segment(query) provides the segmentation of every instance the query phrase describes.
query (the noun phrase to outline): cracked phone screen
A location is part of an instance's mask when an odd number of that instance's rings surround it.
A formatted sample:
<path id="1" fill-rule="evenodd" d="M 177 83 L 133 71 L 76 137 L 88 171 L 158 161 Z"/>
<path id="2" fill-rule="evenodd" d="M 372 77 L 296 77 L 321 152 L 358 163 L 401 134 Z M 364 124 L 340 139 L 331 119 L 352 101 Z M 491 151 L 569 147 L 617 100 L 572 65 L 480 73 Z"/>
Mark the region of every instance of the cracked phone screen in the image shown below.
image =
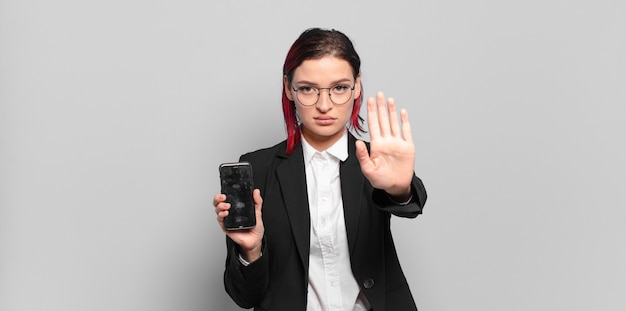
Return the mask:
<path id="1" fill-rule="evenodd" d="M 253 228 L 256 224 L 255 209 L 252 194 L 254 189 L 253 184 L 251 164 L 244 162 L 237 162 L 235 163 L 224 163 L 219 166 L 221 185 L 221 192 L 226 195 L 226 202 L 231 204 L 229 214 L 224 220 L 224 227 L 228 230 L 237 230 Z"/>

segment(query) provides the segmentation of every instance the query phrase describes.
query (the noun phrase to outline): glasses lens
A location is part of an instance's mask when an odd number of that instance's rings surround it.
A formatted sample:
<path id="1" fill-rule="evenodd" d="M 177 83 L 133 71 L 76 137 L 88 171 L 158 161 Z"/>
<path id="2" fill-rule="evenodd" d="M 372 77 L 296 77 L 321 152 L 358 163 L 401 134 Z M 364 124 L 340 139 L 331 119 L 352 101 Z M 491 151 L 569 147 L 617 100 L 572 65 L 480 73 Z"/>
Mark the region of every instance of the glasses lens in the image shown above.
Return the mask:
<path id="1" fill-rule="evenodd" d="M 330 94 L 331 101 L 336 105 L 340 105 L 344 104 L 348 102 L 352 96 L 352 92 L 353 88 L 347 85 L 339 85 L 334 87 L 329 90 Z"/>
<path id="2" fill-rule="evenodd" d="M 330 94 L 330 100 L 336 105 L 342 105 L 348 102 L 352 96 L 352 92 L 354 88 L 348 85 L 338 85 L 333 87 L 329 90 Z"/>
<path id="3" fill-rule="evenodd" d="M 299 91 L 297 94 L 298 99 L 302 105 L 306 106 L 310 106 L 315 105 L 318 100 L 319 95 L 317 91 L 311 92 L 312 93 L 307 92 L 303 92 Z"/>
<path id="4" fill-rule="evenodd" d="M 306 106 L 311 106 L 315 104 L 318 100 L 319 95 L 319 91 L 317 88 L 306 86 L 300 86 L 302 87 L 294 88 L 297 97 L 300 104 Z"/>

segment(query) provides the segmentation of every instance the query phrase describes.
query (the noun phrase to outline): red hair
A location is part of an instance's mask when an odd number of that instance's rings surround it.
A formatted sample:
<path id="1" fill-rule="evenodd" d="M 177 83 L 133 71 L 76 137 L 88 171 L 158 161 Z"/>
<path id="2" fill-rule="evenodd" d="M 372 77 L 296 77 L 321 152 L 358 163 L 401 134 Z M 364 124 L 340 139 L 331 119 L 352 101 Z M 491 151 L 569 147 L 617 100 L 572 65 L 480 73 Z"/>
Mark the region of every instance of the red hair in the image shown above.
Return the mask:
<path id="1" fill-rule="evenodd" d="M 317 59 L 326 56 L 333 56 L 346 60 L 352 68 L 355 80 L 360 75 L 360 59 L 354 48 L 352 43 L 346 35 L 336 30 L 326 30 L 318 28 L 312 28 L 303 32 L 297 40 L 292 45 L 286 57 L 283 69 L 283 74 L 289 84 L 291 84 L 294 70 L 304 61 L 310 59 Z M 295 102 L 290 100 L 285 93 L 290 90 L 286 90 L 283 83 L 280 84 L 283 85 L 282 100 L 282 105 L 287 135 L 287 146 L 286 150 L 287 154 L 291 154 L 300 141 L 301 132 L 297 119 Z M 359 97 L 355 98 L 349 125 L 349 128 L 353 129 L 358 133 L 364 132 L 362 125 L 363 119 L 359 114 L 360 109 L 363 99 L 362 84 Z"/>

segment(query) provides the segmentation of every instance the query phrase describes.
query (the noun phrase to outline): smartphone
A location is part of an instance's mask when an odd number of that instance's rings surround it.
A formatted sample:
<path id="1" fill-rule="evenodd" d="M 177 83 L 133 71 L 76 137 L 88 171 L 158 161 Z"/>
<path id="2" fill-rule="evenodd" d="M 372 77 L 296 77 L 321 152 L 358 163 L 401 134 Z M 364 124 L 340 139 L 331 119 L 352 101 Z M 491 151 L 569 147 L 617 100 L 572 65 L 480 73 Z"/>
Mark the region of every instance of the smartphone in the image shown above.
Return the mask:
<path id="1" fill-rule="evenodd" d="M 256 224 L 255 205 L 254 207 L 253 192 L 254 188 L 252 170 L 251 164 L 247 162 L 235 162 L 231 163 L 224 163 L 220 164 L 219 169 L 221 184 L 221 193 L 226 194 L 226 202 L 232 204 L 229 210 L 229 214 L 224 220 L 224 227 L 228 230 L 238 230 L 254 228 Z"/>

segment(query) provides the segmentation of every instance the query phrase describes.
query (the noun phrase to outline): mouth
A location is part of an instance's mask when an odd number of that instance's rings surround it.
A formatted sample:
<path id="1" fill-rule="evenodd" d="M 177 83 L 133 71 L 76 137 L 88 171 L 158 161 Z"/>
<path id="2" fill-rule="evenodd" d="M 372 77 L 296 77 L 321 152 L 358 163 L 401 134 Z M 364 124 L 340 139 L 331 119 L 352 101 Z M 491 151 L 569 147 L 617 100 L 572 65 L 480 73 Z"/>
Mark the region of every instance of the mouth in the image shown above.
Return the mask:
<path id="1" fill-rule="evenodd" d="M 335 118 L 327 116 L 320 116 L 318 117 L 314 117 L 315 122 L 320 125 L 329 125 L 334 123 L 337 118 Z"/>

